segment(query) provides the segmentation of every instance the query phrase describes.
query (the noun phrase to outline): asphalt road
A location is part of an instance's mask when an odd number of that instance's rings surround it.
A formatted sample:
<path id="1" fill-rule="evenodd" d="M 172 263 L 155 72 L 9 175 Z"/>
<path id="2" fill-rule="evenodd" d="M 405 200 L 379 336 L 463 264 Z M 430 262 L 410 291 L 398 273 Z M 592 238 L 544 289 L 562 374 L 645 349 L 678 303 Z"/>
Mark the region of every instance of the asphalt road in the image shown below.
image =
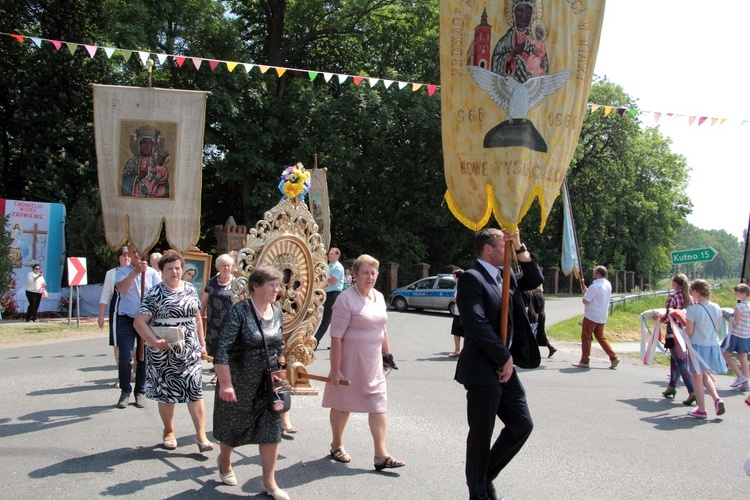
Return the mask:
<path id="1" fill-rule="evenodd" d="M 524 448 L 496 481 L 497 489 L 510 499 L 619 499 L 746 498 L 750 481 L 741 468 L 750 444 L 750 410 L 743 403 L 744 395 L 728 390 L 730 377 L 720 376 L 717 383 L 728 412 L 718 419 L 711 410 L 707 422 L 687 418 L 682 386 L 677 401 L 665 400 L 660 395 L 666 384 L 667 369 L 625 360 L 617 370 L 610 370 L 601 350 L 595 350 L 590 371 L 571 367 L 580 352 L 577 344 L 559 344 L 560 351 L 536 370 L 521 371 L 536 429 Z M 0 349 L 0 465 L 3 498 L 92 498 L 131 495 L 146 498 L 216 498 L 228 495 L 260 497 L 260 467 L 256 446 L 240 447 L 234 457 L 239 486 L 231 487 L 218 483 L 214 451 L 205 456 L 198 454 L 187 409 L 183 404 L 176 411 L 178 450 L 169 452 L 160 448 L 161 426 L 155 402 L 143 409 L 114 407 L 119 391 L 112 387 L 117 373 L 105 335 L 85 340 Z M 459 499 L 468 497 L 463 475 L 466 430 L 464 389 L 453 380 L 454 359 L 446 357 L 453 346 L 448 313 L 391 312 L 388 329 L 399 370 L 389 374 L 389 453 L 407 462 L 407 466 L 389 473 L 375 473 L 372 467 L 372 445 L 365 415 L 352 415 L 346 430 L 345 446 L 354 460 L 347 466 L 328 459 L 330 436 L 327 411 L 321 408 L 322 395 L 294 397 L 292 419 L 300 433 L 282 442 L 276 476 L 280 486 L 296 499 Z M 581 313 L 580 298 L 563 302 L 548 300 L 549 315 L 570 316 Z M 327 336 L 309 372 L 323 374 L 328 372 Z M 206 386 L 207 428 L 212 429 L 213 387 Z"/>

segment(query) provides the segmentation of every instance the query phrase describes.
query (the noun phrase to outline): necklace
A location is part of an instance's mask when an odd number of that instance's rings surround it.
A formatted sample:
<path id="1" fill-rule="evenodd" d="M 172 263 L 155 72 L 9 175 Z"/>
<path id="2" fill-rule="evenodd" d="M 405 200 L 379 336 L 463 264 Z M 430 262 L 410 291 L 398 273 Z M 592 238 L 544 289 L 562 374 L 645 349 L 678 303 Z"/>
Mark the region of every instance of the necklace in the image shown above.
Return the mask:
<path id="1" fill-rule="evenodd" d="M 217 277 L 217 284 L 223 287 L 227 286 L 229 284 L 232 282 L 232 277 L 230 276 L 227 280 L 227 281 L 222 282 L 218 276 Z"/>
<path id="2" fill-rule="evenodd" d="M 251 296 L 249 299 L 255 311 L 259 318 L 263 319 L 264 320 L 268 318 L 265 318 L 265 314 L 260 311 L 257 307 L 255 303 L 252 298 Z"/>
<path id="3" fill-rule="evenodd" d="M 363 300 L 366 304 L 367 303 L 369 299 L 372 302 L 376 301 L 375 300 L 374 295 L 371 299 L 371 292 L 368 292 L 367 296 L 364 296 L 359 289 L 359 287 L 355 284 L 354 288 L 355 288 L 358 294 Z"/>

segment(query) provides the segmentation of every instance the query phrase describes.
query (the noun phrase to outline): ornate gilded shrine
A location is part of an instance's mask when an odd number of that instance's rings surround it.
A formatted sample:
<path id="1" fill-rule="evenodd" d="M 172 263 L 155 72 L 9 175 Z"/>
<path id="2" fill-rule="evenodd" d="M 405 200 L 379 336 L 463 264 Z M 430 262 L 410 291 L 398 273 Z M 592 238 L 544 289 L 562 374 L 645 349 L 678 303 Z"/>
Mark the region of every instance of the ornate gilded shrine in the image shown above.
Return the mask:
<path id="1" fill-rule="evenodd" d="M 317 225 L 305 202 L 298 197 L 283 199 L 273 208 L 265 213 L 263 219 L 257 222 L 256 226 L 248 231 L 245 246 L 237 254 L 237 279 L 232 287 L 235 299 L 247 293 L 247 279 L 257 265 L 271 265 L 281 271 L 283 276 L 277 304 L 283 312 L 283 328 L 286 347 L 285 354 L 290 373 L 289 379 L 295 393 L 317 394 L 307 379 L 299 380 L 297 374 L 306 372 L 306 366 L 314 361 L 315 333 L 322 314 L 328 277 L 327 252 L 322 242 Z"/>

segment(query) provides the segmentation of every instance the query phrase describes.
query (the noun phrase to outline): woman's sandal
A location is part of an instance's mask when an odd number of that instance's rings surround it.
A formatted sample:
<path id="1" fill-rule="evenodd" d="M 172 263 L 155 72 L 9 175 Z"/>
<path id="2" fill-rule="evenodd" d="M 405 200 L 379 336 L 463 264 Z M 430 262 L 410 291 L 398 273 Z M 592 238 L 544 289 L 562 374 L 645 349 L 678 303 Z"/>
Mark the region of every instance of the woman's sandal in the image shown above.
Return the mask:
<path id="1" fill-rule="evenodd" d="M 461 352 L 455 351 L 451 352 L 448 356 L 452 358 L 459 357 L 460 353 Z"/>
<path id="2" fill-rule="evenodd" d="M 377 471 L 381 471 L 387 468 L 397 468 L 405 466 L 405 462 L 396 459 L 389 455 L 386 455 L 380 463 L 375 462 L 374 466 Z M 381 457 L 376 457 L 375 456 L 376 460 Z"/>
<path id="3" fill-rule="evenodd" d="M 196 443 L 199 449 L 199 453 L 203 453 L 214 450 L 214 444 L 207 440 L 204 442 L 199 442 L 196 437 Z"/>
<path id="4" fill-rule="evenodd" d="M 333 459 L 338 462 L 345 463 L 351 463 L 351 458 L 342 446 L 330 449 L 330 454 Z"/>
<path id="5" fill-rule="evenodd" d="M 282 425 L 282 432 L 284 433 L 291 434 L 295 434 L 299 431 L 296 428 L 290 425 L 289 427 L 283 427 Z"/>
<path id="6" fill-rule="evenodd" d="M 174 436 L 173 432 L 168 434 L 164 435 L 163 440 L 163 448 L 169 450 L 175 450 L 177 447 L 177 442 L 175 438 L 174 437 L 167 439 L 170 435 Z"/>

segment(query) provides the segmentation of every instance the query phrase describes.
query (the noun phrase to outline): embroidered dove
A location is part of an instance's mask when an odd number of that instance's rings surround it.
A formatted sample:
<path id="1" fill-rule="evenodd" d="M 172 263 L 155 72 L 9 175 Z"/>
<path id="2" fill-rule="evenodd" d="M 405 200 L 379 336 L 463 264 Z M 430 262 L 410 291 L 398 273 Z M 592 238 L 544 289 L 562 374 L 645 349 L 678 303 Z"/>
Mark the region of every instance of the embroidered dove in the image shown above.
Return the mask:
<path id="1" fill-rule="evenodd" d="M 491 99 L 499 106 L 508 112 L 508 119 L 511 123 L 514 119 L 525 121 L 529 111 L 541 104 L 546 97 L 555 93 L 576 71 L 564 71 L 549 75 L 530 78 L 524 84 L 509 76 L 501 76 L 478 66 L 468 65 L 467 68 L 480 88 L 486 91 Z"/>

